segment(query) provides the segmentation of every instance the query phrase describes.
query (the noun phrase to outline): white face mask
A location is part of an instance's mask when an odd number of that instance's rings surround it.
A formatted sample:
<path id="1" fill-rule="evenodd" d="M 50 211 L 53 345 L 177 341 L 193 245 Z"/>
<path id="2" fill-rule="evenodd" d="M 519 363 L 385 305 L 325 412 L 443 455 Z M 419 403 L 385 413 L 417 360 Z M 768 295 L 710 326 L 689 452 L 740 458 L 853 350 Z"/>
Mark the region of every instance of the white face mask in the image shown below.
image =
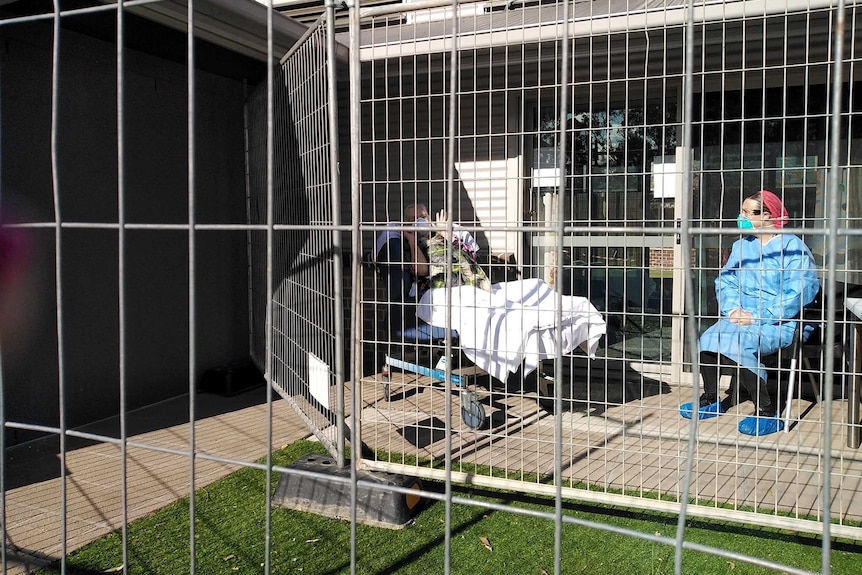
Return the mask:
<path id="1" fill-rule="evenodd" d="M 415 224 L 417 228 L 417 237 L 423 242 L 427 242 L 431 235 L 431 224 L 426 218 L 420 217 L 415 220 Z"/>

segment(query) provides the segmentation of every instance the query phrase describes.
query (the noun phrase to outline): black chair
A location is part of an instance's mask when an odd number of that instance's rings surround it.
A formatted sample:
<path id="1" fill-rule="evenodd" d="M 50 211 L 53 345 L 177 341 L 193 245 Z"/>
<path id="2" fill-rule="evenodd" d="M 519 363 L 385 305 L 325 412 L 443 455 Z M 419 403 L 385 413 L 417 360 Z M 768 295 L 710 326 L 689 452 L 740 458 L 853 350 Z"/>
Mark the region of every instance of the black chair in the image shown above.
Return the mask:
<path id="1" fill-rule="evenodd" d="M 814 343 L 820 336 L 812 338 L 813 333 L 806 339 L 804 327 L 805 323 L 806 311 L 804 310 L 797 321 L 792 345 L 784 352 L 789 359 L 788 371 L 789 373 L 784 412 L 784 431 L 789 433 L 792 403 L 797 384 L 801 385 L 800 381 L 803 375 L 807 375 L 809 383 L 818 402 L 820 401 L 820 383 L 815 380 L 811 365 L 811 360 L 820 357 L 820 345 Z M 819 333 L 821 331 L 819 326 L 814 330 Z M 815 319 L 809 314 L 811 320 Z"/>
<path id="2" fill-rule="evenodd" d="M 414 359 L 431 352 L 433 348 L 444 344 L 447 337 L 457 343 L 457 331 L 448 333 L 445 329 L 429 325 L 416 317 L 416 298 L 410 294 L 413 281 L 405 266 L 409 263 L 406 260 L 403 241 L 400 237 L 392 237 L 375 253 L 370 252 L 365 254 L 363 263 L 365 268 L 371 271 L 375 282 L 374 301 L 377 318 L 382 329 L 376 330 L 382 339 L 388 343 L 388 347 L 397 347 L 400 355 L 409 354 Z"/>
<path id="3" fill-rule="evenodd" d="M 850 359 L 845 352 L 846 330 L 847 324 L 845 319 L 844 298 L 857 292 L 859 286 L 837 284 L 836 289 L 835 330 L 835 340 L 831 342 L 825 341 L 827 319 L 825 298 L 821 287 L 814 301 L 803 309 L 799 317 L 793 343 L 788 353 L 790 360 L 788 385 L 784 413 L 785 432 L 789 431 L 792 403 L 798 384 L 801 397 L 802 378 L 807 379 L 816 403 L 820 403 L 822 399 L 822 380 L 825 367 L 826 353 L 832 353 L 834 360 L 834 380 L 836 387 L 833 397 L 840 398 L 845 396 L 845 375 L 851 373 L 852 369 L 848 364 Z"/>

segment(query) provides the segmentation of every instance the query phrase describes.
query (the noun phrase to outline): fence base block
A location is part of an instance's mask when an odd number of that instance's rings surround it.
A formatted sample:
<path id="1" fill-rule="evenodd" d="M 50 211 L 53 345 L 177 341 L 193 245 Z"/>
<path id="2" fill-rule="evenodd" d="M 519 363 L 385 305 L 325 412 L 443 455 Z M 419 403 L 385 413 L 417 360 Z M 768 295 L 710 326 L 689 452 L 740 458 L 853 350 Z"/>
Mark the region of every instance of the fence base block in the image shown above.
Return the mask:
<path id="1" fill-rule="evenodd" d="M 351 520 L 351 494 L 350 479 L 350 465 L 338 469 L 336 461 L 328 455 L 308 454 L 287 467 L 315 474 L 311 476 L 304 473 L 282 473 L 273 498 L 273 505 L 312 513 L 328 517 Z M 360 471 L 359 476 L 360 481 L 371 482 L 377 485 L 357 485 L 356 519 L 358 523 L 396 529 L 402 528 L 409 524 L 420 501 L 420 496 L 389 490 L 389 485 L 417 490 L 423 486 L 418 478 L 390 473 L 373 471 Z"/>

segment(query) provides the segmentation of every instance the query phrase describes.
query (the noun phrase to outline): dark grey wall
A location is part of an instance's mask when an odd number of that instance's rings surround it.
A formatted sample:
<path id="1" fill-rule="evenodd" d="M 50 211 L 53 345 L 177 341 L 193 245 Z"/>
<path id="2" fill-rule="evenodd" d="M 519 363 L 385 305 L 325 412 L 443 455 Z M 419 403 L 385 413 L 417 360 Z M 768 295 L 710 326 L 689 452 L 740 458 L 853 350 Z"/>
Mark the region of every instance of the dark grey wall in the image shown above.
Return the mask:
<path id="1" fill-rule="evenodd" d="M 118 149 L 116 45 L 63 29 L 60 38 L 58 99 L 57 176 L 61 221 L 90 225 L 62 228 L 60 247 L 63 347 L 59 355 L 55 271 L 55 236 L 53 228 L 32 229 L 26 234 L 29 254 L 24 298 L 0 298 L 0 305 L 18 310 L 2 327 L 2 372 L 7 420 L 36 424 L 58 425 L 60 356 L 65 383 L 67 424 L 71 427 L 118 414 L 120 372 L 119 231 L 94 225 L 118 222 Z M 127 229 L 124 247 L 127 408 L 131 409 L 188 392 L 189 376 L 189 236 L 186 230 Z M 124 148 L 124 197 L 127 223 L 186 224 L 188 219 L 187 75 L 185 65 L 126 49 Z M 50 24 L 0 28 L 0 189 L 4 218 L 30 222 L 53 222 L 51 145 L 52 37 Z M 205 71 L 196 73 L 195 187 L 194 218 L 197 223 L 241 223 L 245 221 L 245 184 L 242 82 Z M 199 231 L 194 235 L 196 379 L 207 369 L 242 360 L 248 357 L 247 251 L 244 231 Z M 33 433 L 12 430 L 7 436 L 11 444 L 31 438 Z"/>

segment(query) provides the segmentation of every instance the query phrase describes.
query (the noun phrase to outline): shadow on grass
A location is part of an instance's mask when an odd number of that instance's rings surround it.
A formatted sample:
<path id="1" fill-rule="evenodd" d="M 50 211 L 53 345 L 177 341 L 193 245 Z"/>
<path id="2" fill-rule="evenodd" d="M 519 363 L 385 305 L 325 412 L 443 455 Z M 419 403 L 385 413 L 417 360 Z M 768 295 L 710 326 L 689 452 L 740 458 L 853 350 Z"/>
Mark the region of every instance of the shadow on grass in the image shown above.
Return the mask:
<path id="1" fill-rule="evenodd" d="M 259 469 L 244 469 L 198 492 L 196 511 L 198 572 L 219 568 L 259 571 L 265 554 L 262 534 L 265 528 L 264 475 Z M 280 569 L 303 566 L 306 572 L 327 575 L 346 572 L 351 562 L 345 558 L 351 528 L 347 521 L 290 510 L 273 510 L 270 534 L 273 538 L 272 564 Z M 361 525 L 358 542 L 366 546 L 358 559 L 364 572 L 388 573 L 415 572 L 430 557 L 442 553 L 446 540 L 443 524 L 443 501 L 426 496 L 416 508 L 415 523 L 398 532 Z M 177 572 L 164 569 L 164 562 L 179 561 L 182 569 L 183 553 L 188 541 L 188 501 L 181 501 L 144 520 L 130 532 L 130 562 L 136 573 Z M 486 520 L 501 514 L 482 506 L 482 501 L 552 514 L 555 498 L 453 483 L 451 492 L 460 499 L 475 499 L 477 506 L 465 506 L 452 518 L 450 539 L 461 538 Z M 635 531 L 673 533 L 677 525 L 677 515 L 562 500 L 563 513 L 596 526 L 579 524 L 581 528 L 594 530 L 600 539 L 608 526 L 621 526 Z M 759 542 L 757 553 L 773 545 L 792 544 L 803 546 L 816 556 L 821 543 L 819 536 L 794 533 L 776 529 L 694 518 L 687 521 L 688 541 L 747 538 Z M 274 464 L 281 466 L 310 452 L 324 452 L 318 443 L 300 442 L 274 455 Z M 116 535 L 110 546 L 88 557 L 90 567 L 96 559 L 115 569 L 118 543 Z M 855 555 L 862 553 L 862 543 L 833 540 L 832 550 Z M 105 572 L 81 566 L 88 558 L 80 556 L 78 565 L 67 564 L 67 573 L 86 575 Z M 443 481 L 424 480 L 424 490 L 443 496 L 446 486 Z M 273 474 L 271 488 L 278 484 L 278 474 Z M 291 563 L 291 557 L 299 558 L 300 563 Z M 844 557 L 842 562 L 855 560 Z"/>
<path id="2" fill-rule="evenodd" d="M 687 528 L 707 530 L 720 533 L 792 543 L 812 547 L 822 547 L 822 540 L 814 535 L 795 533 L 764 527 L 749 527 L 742 524 L 690 518 L 687 523 Z M 665 525 L 673 529 L 677 526 L 677 515 L 608 506 L 597 506 L 564 500 L 562 506 L 564 512 L 578 513 Z M 553 512 L 553 498 L 519 493 L 511 493 L 485 488 L 453 486 L 453 491 L 479 497 L 497 500 L 505 504 L 547 507 Z M 862 554 L 862 542 L 839 540 L 833 540 L 831 547 L 834 551 Z M 432 490 L 427 484 L 424 489 Z"/>
<path id="3" fill-rule="evenodd" d="M 445 544 L 445 534 L 441 534 L 413 550 L 407 555 L 387 567 L 381 573 L 394 573 L 398 569 L 419 561 L 435 549 L 440 548 Z M 458 535 L 467 531 L 494 513 L 496 511 L 476 507 L 472 518 L 461 522 L 451 532 L 450 539 L 454 539 Z M 445 484 L 438 482 L 425 482 L 422 487 L 427 491 L 435 492 L 442 495 L 445 491 Z M 416 517 L 441 501 L 424 498 L 416 509 Z M 466 492 L 453 486 L 453 491 Z M 337 570 L 326 574 L 337 573 Z"/>

